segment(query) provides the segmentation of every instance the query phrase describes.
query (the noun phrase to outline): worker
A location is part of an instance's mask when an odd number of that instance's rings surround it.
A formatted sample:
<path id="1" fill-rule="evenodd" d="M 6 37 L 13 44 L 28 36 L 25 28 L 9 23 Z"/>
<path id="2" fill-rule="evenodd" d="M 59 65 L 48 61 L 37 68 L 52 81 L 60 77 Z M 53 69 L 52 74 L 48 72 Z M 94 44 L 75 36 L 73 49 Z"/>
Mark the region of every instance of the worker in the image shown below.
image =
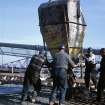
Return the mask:
<path id="1" fill-rule="evenodd" d="M 97 101 L 100 101 L 101 99 L 102 94 L 104 89 L 105 89 L 105 48 L 103 48 L 100 50 L 100 54 L 102 57 L 100 64 L 100 69 L 99 70 L 100 74 L 99 81 L 97 87 Z"/>
<path id="2" fill-rule="evenodd" d="M 53 71 L 52 69 L 53 75 L 53 88 L 51 94 L 51 96 L 49 100 L 49 105 L 54 105 L 55 99 L 57 95 L 58 92 L 59 94 L 59 105 L 64 105 L 65 97 L 67 86 L 67 73 L 68 65 L 70 65 L 72 67 L 76 67 L 76 66 L 69 55 L 65 52 L 65 47 L 64 45 L 60 45 L 59 48 L 59 52 L 56 53 L 53 59 Z"/>
<path id="3" fill-rule="evenodd" d="M 41 84 L 40 75 L 41 68 L 45 60 L 44 54 L 41 52 L 39 52 L 39 55 L 33 55 L 29 64 L 26 70 L 24 79 L 23 88 L 22 97 L 22 101 L 24 101 L 28 98 L 29 101 L 34 102 L 35 102 L 35 99 L 41 88 Z"/>
<path id="4" fill-rule="evenodd" d="M 85 62 L 85 68 L 86 66 L 85 71 L 85 79 L 84 77 L 85 81 L 86 88 L 90 90 L 90 78 L 92 80 L 95 87 L 95 90 L 97 85 L 96 72 L 96 66 L 95 55 L 93 53 L 93 49 L 92 48 L 88 48 L 87 50 L 87 54 L 84 56 Z"/>

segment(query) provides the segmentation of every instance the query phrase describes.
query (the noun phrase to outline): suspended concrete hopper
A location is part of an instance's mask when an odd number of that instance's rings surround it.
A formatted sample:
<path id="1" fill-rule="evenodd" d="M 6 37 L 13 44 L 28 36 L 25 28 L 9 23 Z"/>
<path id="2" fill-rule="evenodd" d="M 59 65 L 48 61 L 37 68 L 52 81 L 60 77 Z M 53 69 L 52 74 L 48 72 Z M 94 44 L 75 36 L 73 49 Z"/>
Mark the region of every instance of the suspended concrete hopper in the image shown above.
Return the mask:
<path id="1" fill-rule="evenodd" d="M 52 1 L 45 3 L 41 4 L 38 9 L 39 15 L 39 20 L 40 30 L 42 34 L 43 40 L 46 45 L 51 52 L 52 54 L 57 51 L 58 47 L 61 43 L 65 45 L 66 47 L 67 52 L 73 57 L 79 56 L 77 55 L 81 52 L 82 44 L 83 46 L 84 33 L 85 25 L 86 27 L 82 13 L 80 10 L 80 4 L 78 0 L 54 0 L 56 1 Z"/>

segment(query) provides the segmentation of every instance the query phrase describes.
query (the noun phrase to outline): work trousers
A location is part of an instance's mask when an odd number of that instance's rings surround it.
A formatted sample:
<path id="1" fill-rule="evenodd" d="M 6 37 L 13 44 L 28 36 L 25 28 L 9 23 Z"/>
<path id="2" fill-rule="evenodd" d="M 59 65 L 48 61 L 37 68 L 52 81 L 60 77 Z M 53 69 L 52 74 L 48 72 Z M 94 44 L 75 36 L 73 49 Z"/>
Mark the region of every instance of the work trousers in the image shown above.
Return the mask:
<path id="1" fill-rule="evenodd" d="M 39 92 L 41 88 L 41 81 L 38 75 L 38 74 L 35 74 L 31 75 L 30 72 L 26 72 L 25 75 L 23 85 L 22 97 L 22 101 L 25 101 L 23 100 L 27 99 L 27 97 L 31 98 L 35 98 Z M 36 77 L 34 76 L 36 75 Z"/>
<path id="2" fill-rule="evenodd" d="M 60 104 L 64 103 L 65 97 L 67 86 L 67 71 L 63 68 L 56 68 L 54 69 L 53 70 L 53 75 L 52 73 L 53 77 L 53 87 L 50 99 L 50 101 L 54 102 L 56 98 L 56 96 L 59 96 L 59 102 Z M 56 94 L 60 93 L 59 94 L 59 95 Z"/>
<path id="3" fill-rule="evenodd" d="M 103 91 L 105 88 L 105 75 L 101 74 L 103 75 L 100 75 L 99 81 L 97 87 L 97 100 L 99 100 L 100 101 Z"/>
<path id="4" fill-rule="evenodd" d="M 96 76 L 97 74 L 95 70 L 87 69 L 85 71 L 85 79 L 84 77 L 85 81 L 85 84 L 86 88 L 89 88 L 90 84 L 89 86 L 90 82 L 90 78 L 95 86 L 96 89 L 97 85 L 97 80 Z"/>

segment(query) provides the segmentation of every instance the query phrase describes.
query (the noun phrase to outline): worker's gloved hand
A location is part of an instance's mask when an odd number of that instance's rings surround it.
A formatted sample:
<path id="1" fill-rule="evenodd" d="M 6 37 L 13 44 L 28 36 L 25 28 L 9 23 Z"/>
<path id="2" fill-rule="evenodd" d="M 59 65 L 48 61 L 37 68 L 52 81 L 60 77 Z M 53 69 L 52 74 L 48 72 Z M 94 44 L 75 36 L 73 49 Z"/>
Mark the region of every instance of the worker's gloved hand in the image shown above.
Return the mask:
<path id="1" fill-rule="evenodd" d="M 75 65 L 75 69 L 77 67 L 80 67 L 80 64 L 79 63 Z"/>
<path id="2" fill-rule="evenodd" d="M 76 67 L 81 67 L 81 63 L 78 63 L 77 65 L 76 63 Z"/>

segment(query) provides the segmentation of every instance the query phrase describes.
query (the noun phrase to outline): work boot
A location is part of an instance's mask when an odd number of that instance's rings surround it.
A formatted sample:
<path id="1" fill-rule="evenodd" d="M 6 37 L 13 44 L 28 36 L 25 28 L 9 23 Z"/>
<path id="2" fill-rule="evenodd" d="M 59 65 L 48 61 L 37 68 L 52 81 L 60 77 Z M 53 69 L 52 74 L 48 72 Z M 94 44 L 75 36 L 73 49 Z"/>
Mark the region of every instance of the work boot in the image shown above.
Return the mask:
<path id="1" fill-rule="evenodd" d="M 51 101 L 50 103 L 49 101 L 49 105 L 54 105 L 54 102 Z"/>
<path id="2" fill-rule="evenodd" d="M 32 98 L 31 101 L 33 103 L 35 103 L 36 102 L 35 98 Z"/>
<path id="3" fill-rule="evenodd" d="M 32 95 L 32 103 L 35 103 L 36 101 L 37 96 L 37 92 L 35 90 Z"/>
<path id="4" fill-rule="evenodd" d="M 66 105 L 64 104 L 58 104 L 61 105 Z"/>
<path id="5" fill-rule="evenodd" d="M 27 95 L 25 94 L 23 94 L 21 98 L 21 101 L 25 101 L 27 99 Z"/>
<path id="6" fill-rule="evenodd" d="M 34 91 L 28 93 L 28 98 L 30 102 L 35 103 L 36 101 L 37 93 Z"/>
<path id="7" fill-rule="evenodd" d="M 59 105 L 65 105 L 65 103 L 60 103 L 59 101 Z"/>

